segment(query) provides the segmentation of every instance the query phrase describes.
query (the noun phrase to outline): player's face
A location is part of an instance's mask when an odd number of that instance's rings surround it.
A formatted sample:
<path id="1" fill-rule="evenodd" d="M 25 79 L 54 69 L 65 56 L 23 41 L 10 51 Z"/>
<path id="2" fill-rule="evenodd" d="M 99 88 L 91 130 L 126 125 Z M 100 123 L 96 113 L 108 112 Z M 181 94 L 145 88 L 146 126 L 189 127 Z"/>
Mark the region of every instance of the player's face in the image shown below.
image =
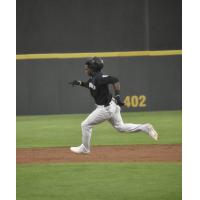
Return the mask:
<path id="1" fill-rule="evenodd" d="M 85 74 L 89 76 L 91 75 L 91 69 L 87 67 L 89 66 L 85 65 L 84 68 Z"/>

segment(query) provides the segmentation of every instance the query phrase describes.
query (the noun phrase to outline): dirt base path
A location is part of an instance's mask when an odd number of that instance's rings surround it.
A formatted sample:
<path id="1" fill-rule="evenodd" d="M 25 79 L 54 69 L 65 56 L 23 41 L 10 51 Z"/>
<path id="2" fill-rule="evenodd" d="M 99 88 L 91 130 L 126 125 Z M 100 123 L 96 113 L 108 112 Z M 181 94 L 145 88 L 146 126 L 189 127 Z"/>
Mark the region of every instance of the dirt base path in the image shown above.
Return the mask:
<path id="1" fill-rule="evenodd" d="M 17 164 L 32 163 L 64 163 L 87 162 L 181 162 L 181 157 L 182 151 L 180 143 L 175 145 L 137 145 L 115 146 L 96 146 L 92 148 L 92 152 L 89 154 L 75 154 L 70 151 L 68 147 L 64 148 L 63 147 L 59 148 L 17 148 Z"/>

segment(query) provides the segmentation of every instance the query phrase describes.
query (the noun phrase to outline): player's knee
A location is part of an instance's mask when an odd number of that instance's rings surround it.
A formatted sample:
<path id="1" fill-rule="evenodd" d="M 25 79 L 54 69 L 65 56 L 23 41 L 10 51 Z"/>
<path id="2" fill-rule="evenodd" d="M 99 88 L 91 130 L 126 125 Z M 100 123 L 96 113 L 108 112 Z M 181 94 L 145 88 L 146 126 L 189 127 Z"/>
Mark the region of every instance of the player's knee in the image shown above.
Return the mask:
<path id="1" fill-rule="evenodd" d="M 81 124 L 81 128 L 84 129 L 89 128 L 90 127 L 89 123 L 86 122 L 88 121 L 83 121 Z"/>
<path id="2" fill-rule="evenodd" d="M 85 128 L 86 126 L 86 122 L 84 120 L 81 124 L 81 128 Z"/>
<path id="3" fill-rule="evenodd" d="M 123 132 L 124 132 L 123 124 L 119 124 L 121 125 L 117 125 L 113 127 L 118 131 L 122 133 Z"/>

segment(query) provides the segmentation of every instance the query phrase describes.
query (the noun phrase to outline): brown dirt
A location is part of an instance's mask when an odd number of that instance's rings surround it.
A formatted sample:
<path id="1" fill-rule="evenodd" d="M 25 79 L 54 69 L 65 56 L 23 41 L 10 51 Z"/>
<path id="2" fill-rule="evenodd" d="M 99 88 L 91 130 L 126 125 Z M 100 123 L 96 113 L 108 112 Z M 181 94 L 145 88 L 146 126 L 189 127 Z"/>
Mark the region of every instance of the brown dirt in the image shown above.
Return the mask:
<path id="1" fill-rule="evenodd" d="M 32 163 L 64 163 L 87 162 L 181 162 L 182 149 L 180 144 L 176 144 L 174 145 L 137 145 L 115 146 L 96 146 L 92 148 L 92 152 L 89 154 L 75 154 L 70 151 L 69 148 L 27 148 L 17 148 L 17 157 L 16 155 L 17 164 Z"/>

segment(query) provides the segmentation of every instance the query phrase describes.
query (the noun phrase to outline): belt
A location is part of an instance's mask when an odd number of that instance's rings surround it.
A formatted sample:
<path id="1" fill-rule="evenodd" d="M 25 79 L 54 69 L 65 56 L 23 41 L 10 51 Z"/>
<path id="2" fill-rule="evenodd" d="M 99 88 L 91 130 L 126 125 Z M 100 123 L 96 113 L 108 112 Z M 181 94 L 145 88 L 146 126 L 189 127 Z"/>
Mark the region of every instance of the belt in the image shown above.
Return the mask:
<path id="1" fill-rule="evenodd" d="M 106 107 L 110 106 L 111 103 L 116 101 L 115 100 L 113 97 L 110 102 L 107 104 L 103 106 Z"/>

